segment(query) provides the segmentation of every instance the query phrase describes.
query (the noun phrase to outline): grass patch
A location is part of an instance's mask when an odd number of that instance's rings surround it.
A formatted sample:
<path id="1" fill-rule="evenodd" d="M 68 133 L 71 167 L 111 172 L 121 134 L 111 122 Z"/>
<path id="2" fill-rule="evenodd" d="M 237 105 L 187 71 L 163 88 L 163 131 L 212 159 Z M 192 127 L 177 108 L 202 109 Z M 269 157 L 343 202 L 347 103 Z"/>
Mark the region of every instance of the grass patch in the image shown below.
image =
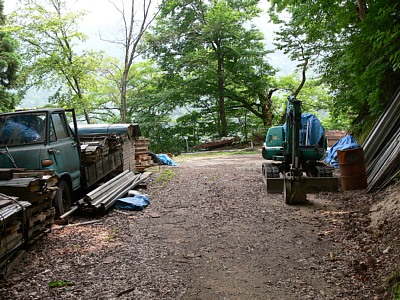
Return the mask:
<path id="1" fill-rule="evenodd" d="M 52 288 L 56 288 L 68 286 L 74 285 L 74 283 L 68 281 L 60 280 L 54 280 L 49 282 L 49 287 Z"/>
<path id="2" fill-rule="evenodd" d="M 255 154 L 259 152 L 257 149 L 252 150 L 248 150 L 248 149 L 243 150 L 237 149 L 239 150 L 219 151 L 210 151 L 198 152 L 186 154 L 187 153 L 174 157 L 178 160 L 190 160 L 190 158 L 197 157 L 211 157 L 216 156 L 237 155 L 242 155 Z"/>
<path id="3" fill-rule="evenodd" d="M 108 235 L 107 236 L 107 241 L 111 241 L 116 239 L 118 231 L 118 229 L 116 228 L 111 228 Z"/>
<path id="4" fill-rule="evenodd" d="M 170 168 L 160 168 L 159 173 L 159 174 L 155 180 L 156 183 L 161 184 L 165 184 L 171 181 L 176 175 L 176 171 Z"/>
<path id="5" fill-rule="evenodd" d="M 388 282 L 388 288 L 391 290 L 392 298 L 390 299 L 395 300 L 400 300 L 400 271 L 395 271 L 397 272 L 393 272 L 389 277 Z"/>

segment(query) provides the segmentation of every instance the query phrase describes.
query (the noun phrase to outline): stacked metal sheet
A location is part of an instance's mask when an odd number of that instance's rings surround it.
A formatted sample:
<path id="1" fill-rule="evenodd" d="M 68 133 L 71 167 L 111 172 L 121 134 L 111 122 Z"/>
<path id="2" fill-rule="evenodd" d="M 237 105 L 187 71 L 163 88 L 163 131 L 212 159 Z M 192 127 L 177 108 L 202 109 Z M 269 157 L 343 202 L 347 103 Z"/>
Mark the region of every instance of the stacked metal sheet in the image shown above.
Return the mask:
<path id="1" fill-rule="evenodd" d="M 366 191 L 369 192 L 381 189 L 387 186 L 400 172 L 400 86 L 394 96 L 363 144 L 366 167 L 368 186 Z"/>

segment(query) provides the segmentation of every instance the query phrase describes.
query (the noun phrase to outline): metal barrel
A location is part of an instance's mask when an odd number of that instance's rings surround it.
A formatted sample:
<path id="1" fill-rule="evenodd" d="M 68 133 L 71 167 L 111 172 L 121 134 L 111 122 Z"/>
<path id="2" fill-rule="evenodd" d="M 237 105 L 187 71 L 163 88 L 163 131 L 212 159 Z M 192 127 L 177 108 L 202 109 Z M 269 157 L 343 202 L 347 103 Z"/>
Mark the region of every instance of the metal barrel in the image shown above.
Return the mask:
<path id="1" fill-rule="evenodd" d="M 363 148 L 359 148 L 342 150 L 338 150 L 337 152 L 340 170 L 340 177 L 342 190 L 352 190 L 363 189 L 367 187 L 367 180 Z"/>

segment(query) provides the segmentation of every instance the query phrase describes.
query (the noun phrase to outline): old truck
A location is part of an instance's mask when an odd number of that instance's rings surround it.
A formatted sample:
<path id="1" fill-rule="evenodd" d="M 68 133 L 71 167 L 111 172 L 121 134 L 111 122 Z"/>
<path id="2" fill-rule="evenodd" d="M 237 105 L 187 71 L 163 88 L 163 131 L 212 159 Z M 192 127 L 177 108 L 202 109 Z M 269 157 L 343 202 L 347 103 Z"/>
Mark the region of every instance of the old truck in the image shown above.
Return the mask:
<path id="1" fill-rule="evenodd" d="M 120 147 L 115 147 L 105 155 L 98 152 L 99 146 L 86 157 L 82 157 L 83 147 L 87 150 L 94 145 L 90 142 L 82 143 L 82 136 L 79 135 L 77 121 L 74 110 L 60 109 L 39 109 L 4 113 L 0 115 L 0 168 L 24 168 L 30 170 L 53 170 L 58 177 L 58 187 L 53 200 L 57 215 L 61 215 L 70 209 L 73 199 L 73 195 L 77 192 L 83 190 L 87 191 L 112 173 L 122 173 L 123 155 Z M 93 134 L 88 141 L 95 140 Z M 112 137 L 102 134 L 105 139 Z M 118 139 L 112 142 L 118 144 Z"/>

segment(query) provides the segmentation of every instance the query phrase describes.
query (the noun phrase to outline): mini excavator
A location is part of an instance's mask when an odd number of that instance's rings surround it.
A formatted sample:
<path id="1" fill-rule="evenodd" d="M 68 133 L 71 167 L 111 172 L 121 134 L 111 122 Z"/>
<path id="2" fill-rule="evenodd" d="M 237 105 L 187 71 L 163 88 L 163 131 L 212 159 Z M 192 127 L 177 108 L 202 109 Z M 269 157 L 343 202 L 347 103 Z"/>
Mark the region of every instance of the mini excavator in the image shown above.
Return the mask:
<path id="1" fill-rule="evenodd" d="M 327 143 L 324 130 L 317 117 L 311 114 L 302 114 L 301 109 L 302 102 L 298 100 L 293 96 L 289 96 L 287 101 L 286 110 L 286 121 L 284 125 L 269 128 L 262 151 L 262 157 L 269 161 L 262 164 L 262 172 L 264 181 L 267 187 L 268 193 L 283 193 L 285 202 L 287 205 L 304 204 L 307 202 L 307 193 L 316 193 L 325 191 L 332 192 L 338 191 L 338 178 L 333 176 L 333 168 L 326 165 L 320 161 L 326 153 L 327 147 Z"/>

